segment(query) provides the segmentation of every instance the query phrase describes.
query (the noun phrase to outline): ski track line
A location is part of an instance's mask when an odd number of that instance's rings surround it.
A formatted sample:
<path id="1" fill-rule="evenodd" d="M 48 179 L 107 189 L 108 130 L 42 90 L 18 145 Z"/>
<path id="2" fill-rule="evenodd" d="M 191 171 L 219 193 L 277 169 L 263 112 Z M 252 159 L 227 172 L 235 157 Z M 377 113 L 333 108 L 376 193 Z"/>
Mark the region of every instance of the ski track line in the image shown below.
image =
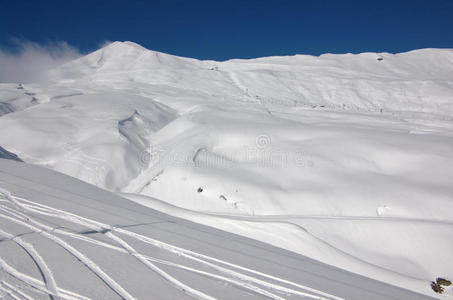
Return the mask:
<path id="1" fill-rule="evenodd" d="M 256 286 L 250 284 L 246 282 L 241 282 L 236 280 L 221 276 L 208 272 L 203 271 L 193 268 L 188 267 L 183 265 L 173 263 L 169 261 L 159 259 L 151 257 L 137 253 L 147 260 L 182 269 L 195 273 L 199 274 L 213 278 L 225 281 L 244 288 L 248 289 L 252 291 L 274 299 L 281 299 L 280 297 Z M 61 230 L 56 229 L 54 232 L 68 235 L 74 238 L 78 238 L 84 241 L 92 243 L 99 246 L 106 247 L 119 252 L 128 254 L 131 253 L 122 248 L 118 247 L 99 241 L 95 239 L 85 237 L 81 238 L 78 234 L 74 234 Z M 55 215 L 47 213 L 46 215 L 55 216 Z"/>
<path id="2" fill-rule="evenodd" d="M 63 296 L 62 294 L 66 295 L 66 299 L 68 294 L 70 297 L 70 299 L 90 299 L 86 297 L 70 291 L 64 289 L 59 287 L 57 287 L 60 297 L 64 297 Z M 45 289 L 38 289 L 38 291 L 51 295 L 51 293 L 49 290 Z M 14 212 L 15 211 L 12 212 L 8 210 L 8 213 L 12 214 L 14 216 L 21 218 L 21 216 Z M 3 214 L 0 214 L 0 218 L 1 217 L 7 218 L 8 217 Z M 40 282 L 44 287 L 45 285 L 45 284 Z M 1 209 L 4 209 L 3 204 Z M 40 232 L 33 231 L 33 232 L 38 233 Z M 3 283 L 7 284 L 9 283 L 5 282 Z M 33 287 L 35 286 L 33 285 L 29 285 Z M 38 282 L 37 279 L 36 282 Z"/>
<path id="3" fill-rule="evenodd" d="M 142 263 L 175 286 L 175 288 L 179 289 L 188 294 L 197 298 L 204 299 L 215 299 L 191 287 L 186 285 L 170 275 L 156 266 L 142 257 L 144 256 L 140 254 L 128 244 L 123 240 L 112 233 L 109 228 L 109 231 L 105 233 L 105 235 L 119 244 L 125 249 L 125 253 L 130 254 L 138 259 Z M 94 230 L 99 231 L 106 227 L 111 227 L 106 225 L 105 225 L 97 222 L 80 217 L 82 219 L 87 220 L 85 221 L 79 220 L 79 217 L 63 211 L 58 212 L 63 213 L 70 216 L 67 218 L 59 214 L 46 213 L 47 215 L 59 218 L 79 224 L 87 227 Z M 86 223 L 97 224 L 94 226 Z M 39 210 L 36 212 L 40 213 Z M 33 209 L 27 208 L 31 210 Z"/>
<path id="4" fill-rule="evenodd" d="M 12 240 L 25 250 L 26 252 L 36 264 L 43 277 L 46 287 L 52 294 L 58 297 L 59 295 L 56 282 L 51 270 L 42 257 L 33 245 L 27 242 L 22 239 L 0 229 L 0 234 Z M 53 297 L 50 298 L 53 299 Z"/>
<path id="5" fill-rule="evenodd" d="M 90 259 L 82 253 L 72 246 L 60 238 L 52 234 L 47 231 L 43 230 L 22 221 L 6 215 L 1 215 L 5 218 L 13 222 L 19 224 L 32 230 L 55 242 L 80 261 L 89 269 L 101 279 L 114 291 L 124 299 L 136 299 L 131 295 L 120 285 L 115 281 L 107 274 L 96 264 Z M 41 224 L 38 222 L 34 221 L 35 224 Z M 30 217 L 28 221 L 33 221 Z"/>
<path id="6" fill-rule="evenodd" d="M 172 282 L 176 279 L 168 278 L 169 275 L 153 264 L 149 263 L 151 261 L 178 268 L 188 271 L 224 281 L 231 283 L 250 290 L 253 292 L 258 293 L 273 299 L 284 299 L 278 296 L 260 288 L 252 285 L 234 280 L 208 272 L 178 264 L 172 262 L 151 257 L 141 254 L 137 252 L 129 245 L 121 239 L 117 242 L 121 244 L 125 243 L 123 248 L 128 249 L 128 253 L 136 257 L 145 264 L 147 265 L 166 279 Z M 175 284 L 181 288 L 186 293 L 186 285 L 176 282 Z M 209 299 L 215 299 L 209 296 L 205 296 Z M 119 238 L 118 237 L 114 235 L 115 238 Z M 107 235 L 112 233 L 106 233 Z M 200 295 L 194 295 L 198 297 Z M 192 288 L 188 287 L 189 288 L 193 290 Z"/>
<path id="7" fill-rule="evenodd" d="M 250 290 L 255 293 L 274 299 L 284 299 L 269 292 L 251 284 L 247 282 L 242 282 L 222 276 L 217 275 L 212 273 L 200 270 L 182 265 L 173 263 L 169 261 L 159 259 L 151 257 L 137 253 L 137 255 L 141 255 L 145 260 L 147 260 L 178 268 L 195 273 L 209 277 L 227 282 Z M 99 246 L 103 246 L 122 253 L 131 253 L 126 250 L 122 248 L 118 247 L 102 242 L 96 240 L 91 238 L 83 237 L 81 240 L 95 244 Z M 77 238 L 81 238 L 78 234 L 74 234 L 67 232 L 63 230 L 56 230 L 53 232 L 66 234 L 72 237 Z M 55 216 L 54 214 L 47 213 L 44 215 Z"/>
<path id="8" fill-rule="evenodd" d="M 18 300 L 23 300 L 17 296 L 16 295 L 13 290 L 10 289 L 2 285 L 0 285 L 0 290 L 4 292 L 5 294 L 1 293 L 3 294 L 0 295 L 2 299 L 7 295 L 11 296 L 13 299 Z"/>
<path id="9" fill-rule="evenodd" d="M 94 225 L 100 229 L 103 228 L 109 228 L 109 231 L 116 231 L 130 236 L 148 243 L 152 240 L 151 244 L 160 248 L 163 248 L 184 256 L 190 259 L 195 260 L 203 264 L 208 265 L 224 273 L 229 273 L 229 274 L 246 281 L 250 281 L 269 288 L 279 290 L 286 293 L 296 294 L 302 296 L 318 299 L 336 299 L 343 299 L 305 286 L 304 286 L 285 280 L 239 266 L 235 265 L 209 257 L 181 248 L 171 245 L 122 229 L 117 229 L 105 224 L 95 221 L 57 209 L 19 197 L 13 196 L 7 191 L 9 198 L 16 198 L 12 201 L 19 207 L 24 208 L 22 204 L 18 203 L 18 200 L 33 204 L 49 211 L 54 211 L 70 216 L 71 221 L 75 221 L 80 224 L 87 226 L 87 223 Z M 256 274 L 273 280 L 292 285 L 296 287 L 319 295 L 323 295 L 325 297 L 321 297 L 305 293 L 281 286 L 277 285 L 254 278 L 247 275 L 238 273 L 220 266 L 215 265 L 199 258 L 201 257 L 206 258 L 217 262 L 228 265 L 232 267 Z M 37 213 L 44 213 L 38 210 Z M 80 219 L 84 220 L 81 223 Z M 63 218 L 67 220 L 69 218 Z M 193 255 L 198 257 L 191 256 Z"/>
<path id="10" fill-rule="evenodd" d="M 157 261 L 156 259 L 145 256 L 139 253 L 123 240 L 118 237 L 110 232 L 104 234 L 118 243 L 123 246 L 126 250 L 125 252 L 130 254 L 134 256 L 147 266 L 174 285 L 179 289 L 198 298 L 205 299 L 214 299 L 180 282 L 147 260 L 152 260 Z M 274 299 L 281 299 L 281 298 L 273 294 L 254 286 L 250 287 L 251 285 L 243 286 L 247 284 L 237 282 L 227 278 L 221 277 L 225 279 L 225 281 L 235 282 L 235 284 L 246 288 L 259 293 L 266 296 L 270 296 Z M 48 209 L 44 209 L 40 212 L 50 216 L 62 218 L 66 220 L 69 220 L 69 218 L 64 218 L 63 216 L 50 213 L 51 210 Z M 218 275 L 182 266 L 185 268 L 194 272 L 203 273 L 208 276 L 214 277 Z M 70 220 L 75 222 L 79 224 L 87 226 L 86 222 L 82 222 L 76 218 L 74 214 L 70 219 Z M 103 224 L 102 225 L 96 221 L 96 225 L 101 227 L 107 227 Z M 58 211 L 70 215 L 72 214 L 62 211 Z M 29 209 L 31 205 L 25 205 Z M 95 230 L 99 230 L 99 227 L 96 227 Z M 93 220 L 84 219 L 87 221 L 91 221 Z M 57 211 L 57 209 L 51 209 Z M 48 213 L 44 213 L 45 210 Z M 167 262 L 168 264 L 171 262 Z"/>
<path id="11" fill-rule="evenodd" d="M 101 241 L 87 237 L 80 233 L 72 232 L 57 228 L 48 227 L 44 224 L 39 223 L 41 227 L 45 227 L 49 231 L 65 235 L 87 242 L 91 243 L 118 251 L 125 253 L 127 253 L 127 251 L 121 248 L 111 244 Z M 29 220 L 28 216 L 16 210 L 6 206 L 0 204 L 0 210 L 4 210 L 13 215 L 24 220 Z M 59 216 L 40 209 L 36 209 L 30 208 L 30 211 L 39 213 L 46 216 L 57 217 Z M 101 234 L 104 229 L 99 229 L 95 231 Z M 32 206 L 26 205 L 28 208 Z"/>
<path id="12" fill-rule="evenodd" d="M 242 280 L 248 284 L 251 282 L 261 286 L 287 294 L 292 294 L 320 300 L 333 299 L 329 296 L 328 298 L 317 296 L 323 292 L 309 291 L 317 295 L 315 295 L 290 289 L 285 287 L 261 280 L 257 278 L 228 269 L 196 258 L 186 254 L 184 256 L 193 260 L 198 261 L 216 270 L 229 275 L 240 280 Z M 308 290 L 305 287 L 304 290 Z"/>
<path id="13" fill-rule="evenodd" d="M 256 286 L 250 284 L 246 282 L 242 282 L 226 277 L 215 274 L 197 269 L 178 264 L 163 260 L 153 259 L 154 262 L 160 263 L 169 266 L 182 269 L 191 272 L 201 275 L 230 283 L 249 290 L 257 294 L 260 294 L 272 299 L 276 299 L 280 300 L 285 298 L 283 298 L 268 291 L 260 288 Z M 147 259 L 151 259 L 148 256 Z"/>
<path id="14" fill-rule="evenodd" d="M 50 208 L 46 207 L 47 210 L 57 211 L 57 214 L 53 215 L 54 217 L 58 217 L 63 219 L 69 221 L 79 224 L 98 231 L 108 228 L 109 231 L 105 233 L 106 236 L 120 244 L 127 252 L 135 257 L 146 266 L 168 281 L 172 284 L 178 289 L 190 295 L 200 299 L 213 300 L 214 298 L 186 285 L 170 275 L 153 264 L 145 259 L 144 259 L 142 255 L 137 253 L 130 245 L 120 238 L 114 235 L 111 231 L 112 230 L 111 226 L 107 225 L 91 220 L 60 210 Z M 16 205 L 26 210 L 31 210 L 25 206 L 21 204 L 16 199 Z M 33 222 L 37 225 L 39 225 L 42 227 L 47 226 L 36 221 Z M 120 295 L 125 298 L 121 293 Z M 125 299 L 131 299 L 130 297 Z M 39 210 L 36 212 L 40 213 Z M 28 217 L 29 221 L 31 219 Z M 14 196 L 10 196 L 11 198 Z"/>
<path id="15" fill-rule="evenodd" d="M 122 239 L 118 237 L 111 232 L 108 232 L 104 234 L 112 239 L 116 241 L 133 256 L 137 258 L 140 261 L 146 266 L 171 283 L 177 288 L 190 295 L 200 299 L 214 300 L 216 299 L 205 294 L 204 293 L 186 285 L 164 271 L 145 259 L 143 255 L 138 253 L 135 249 Z"/>
<path id="16" fill-rule="evenodd" d="M 21 291 L 17 288 L 5 281 L 0 281 L 0 284 L 3 285 L 8 288 L 12 290 L 16 293 L 23 297 L 23 298 L 28 300 L 32 300 L 32 298 L 28 295 L 25 293 Z"/>
<path id="17" fill-rule="evenodd" d="M 235 277 L 238 277 L 242 279 L 247 278 L 248 281 L 252 281 L 261 285 L 269 287 L 270 286 L 274 289 L 281 290 L 284 292 L 288 293 L 296 294 L 307 297 L 313 297 L 310 294 L 304 293 L 266 282 L 260 280 L 243 274 L 211 264 L 210 264 L 205 261 L 198 259 L 196 259 L 192 256 L 186 256 L 186 257 L 204 264 L 208 264 L 212 267 L 214 267 L 218 270 L 225 273 L 226 272 L 230 274 L 234 273 Z M 25 201 L 29 203 L 33 203 L 48 209 L 57 211 L 71 215 L 73 217 L 79 217 L 79 216 L 63 211 L 49 207 L 48 206 L 32 202 L 32 201 L 18 197 L 14 197 L 16 198 Z M 334 296 L 326 294 L 322 292 L 306 287 L 299 286 L 301 289 L 309 291 L 313 293 L 326 296 L 330 298 L 334 297 Z M 95 222 L 97 224 L 101 227 L 108 227 L 110 226 L 98 222 L 86 219 L 91 222 Z M 132 233 L 121 229 L 121 233 Z M 113 230 L 118 231 L 118 229 L 111 228 Z M 179 255 L 182 254 L 179 252 L 175 252 Z M 136 238 L 135 234 L 131 236 Z M 154 244 L 153 244 L 155 246 L 159 246 Z M 158 241 L 156 242 L 163 243 Z M 168 246 L 175 247 L 170 245 Z M 84 219 L 86 218 L 80 217 Z"/>
<path id="18" fill-rule="evenodd" d="M 49 231 L 65 235 L 87 242 L 91 243 L 118 251 L 125 253 L 128 253 L 123 249 L 121 248 L 102 241 L 101 241 L 87 237 L 82 234 L 70 232 L 62 229 L 55 228 L 51 228 Z M 5 206 L 1 205 L 0 206 L 0 210 L 4 210 L 8 212 L 10 214 L 20 219 L 24 220 L 28 220 L 28 216 L 27 216 L 20 212 Z M 46 213 L 42 213 L 43 215 L 50 216 L 55 216 L 52 214 Z M 1 214 L 0 214 L 1 217 L 3 215 Z M 44 224 L 41 226 L 45 226 Z"/>
<path id="19" fill-rule="evenodd" d="M 262 285 L 270 287 L 283 292 L 287 292 L 307 297 L 317 297 L 312 295 L 281 286 L 266 282 L 225 268 L 220 266 L 218 266 L 200 258 L 201 257 L 205 259 L 215 261 L 221 264 L 224 264 L 248 272 L 277 281 L 291 285 L 317 294 L 322 295 L 328 299 L 333 299 L 342 300 L 344 299 L 326 293 L 279 278 L 233 264 L 207 256 L 185 249 L 162 242 L 139 234 L 121 229 L 117 229 L 115 230 L 155 246 L 196 261 L 214 268 L 240 277 L 244 280 L 246 278 L 257 283 L 261 283 Z M 317 298 L 321 300 L 326 298 Z"/>
<path id="20" fill-rule="evenodd" d="M 251 291 L 273 299 L 282 299 L 282 298 L 258 287 L 245 282 L 240 282 L 236 280 L 221 276 L 208 272 L 189 267 L 182 265 L 173 263 L 169 261 L 159 259 L 151 257 L 137 253 L 137 255 L 141 255 L 143 259 L 155 262 L 174 267 L 216 279 L 231 283 L 238 286 L 251 290 Z M 81 240 L 105 247 L 105 244 L 110 249 L 124 253 L 131 254 L 127 250 L 102 242 L 89 238 L 85 238 Z M 63 233 L 75 238 L 81 238 L 76 234 L 72 234 L 62 230 L 56 230 L 53 232 Z M 46 215 L 53 216 L 51 214 Z"/>
<path id="21" fill-rule="evenodd" d="M 296 294 L 302 296 L 319 299 L 326 299 L 317 297 L 310 294 L 301 292 L 267 282 L 242 274 L 236 272 L 207 262 L 203 260 L 194 258 L 195 257 L 188 255 L 184 256 L 188 258 L 209 266 L 213 267 L 219 271 L 232 275 L 243 280 L 254 282 L 263 286 L 274 289 L 282 291 L 282 292 Z M 60 210 L 49 207 L 45 205 L 33 202 L 29 200 L 14 196 L 15 198 L 28 203 L 32 203 L 44 208 L 50 211 L 56 211 L 65 214 L 70 215 L 72 220 L 79 218 L 88 221 L 97 225 L 101 228 L 111 227 L 109 230 L 120 232 L 136 238 L 135 233 L 131 235 L 132 232 L 127 231 L 120 229 L 113 228 L 109 225 L 104 224 L 91 220 L 82 217 Z M 320 291 L 315 290 L 308 287 L 305 287 L 295 284 L 300 288 L 307 291 L 330 298 L 339 299 L 332 295 L 327 294 Z M 77 221 L 78 223 L 87 226 L 83 222 Z M 153 245 L 162 248 L 154 243 Z M 179 252 L 175 252 L 179 255 L 182 254 Z M 175 247 L 174 246 L 166 244 L 171 247 Z M 160 241 L 154 240 L 160 243 Z M 180 249 L 183 250 L 188 250 L 184 249 Z"/>
<path id="22" fill-rule="evenodd" d="M 46 288 L 44 283 L 32 277 L 20 272 L 8 264 L 0 257 L 0 265 L 3 271 L 7 272 L 11 276 L 21 281 L 39 291 L 49 295 L 52 293 Z M 73 300 L 91 300 L 90 298 L 71 292 L 59 288 L 59 297 L 64 299 Z"/>
<path id="23" fill-rule="evenodd" d="M 67 290 L 62 288 L 58 287 L 58 290 L 60 294 L 59 298 L 79 300 L 90 300 L 90 298 L 73 292 Z M 21 273 L 22 275 L 30 277 L 32 281 L 33 280 L 39 284 L 43 287 L 43 290 L 41 290 L 34 288 L 31 284 L 24 281 L 23 280 L 13 276 L 15 278 L 20 281 L 24 282 L 27 285 L 22 288 L 33 288 L 33 291 L 36 292 L 44 294 L 48 294 L 48 290 L 46 290 L 44 283 L 38 280 L 27 275 L 25 275 Z M 3 280 L 4 281 L 0 281 L 0 285 L 2 284 L 13 290 L 18 294 L 20 294 L 23 298 L 28 299 L 32 299 L 34 298 L 28 295 L 17 287 Z"/>

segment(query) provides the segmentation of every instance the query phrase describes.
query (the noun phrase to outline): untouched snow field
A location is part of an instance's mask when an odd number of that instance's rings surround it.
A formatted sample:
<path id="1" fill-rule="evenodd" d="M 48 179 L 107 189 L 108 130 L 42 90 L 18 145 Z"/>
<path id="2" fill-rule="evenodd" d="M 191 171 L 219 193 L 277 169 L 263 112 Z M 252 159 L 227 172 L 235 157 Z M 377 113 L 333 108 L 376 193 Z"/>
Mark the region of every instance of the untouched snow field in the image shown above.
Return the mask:
<path id="1" fill-rule="evenodd" d="M 437 277 L 453 278 L 453 49 L 426 49 L 397 54 L 373 53 L 336 55 L 276 57 L 218 62 L 177 57 L 149 50 L 130 42 L 116 42 L 53 70 L 43 82 L 32 84 L 0 84 L 0 137 L 1 155 L 56 170 L 129 198 L 131 207 L 139 204 L 178 217 L 255 239 L 355 273 L 430 296 L 436 296 L 429 283 Z M 443 297 L 450 298 L 453 293 L 450 286 Z"/>

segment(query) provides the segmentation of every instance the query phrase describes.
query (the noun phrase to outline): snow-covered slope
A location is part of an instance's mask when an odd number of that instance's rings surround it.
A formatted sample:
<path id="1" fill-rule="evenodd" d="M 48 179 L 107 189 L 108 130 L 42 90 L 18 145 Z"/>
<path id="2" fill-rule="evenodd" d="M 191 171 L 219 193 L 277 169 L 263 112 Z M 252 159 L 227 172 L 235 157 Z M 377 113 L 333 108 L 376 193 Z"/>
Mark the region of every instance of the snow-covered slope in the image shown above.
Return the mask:
<path id="1" fill-rule="evenodd" d="M 363 275 L 432 295 L 429 282 L 439 276 L 453 279 L 453 188 L 453 50 L 427 49 L 398 54 L 374 53 L 336 55 L 276 57 L 218 62 L 182 58 L 148 50 L 131 42 L 117 42 L 54 70 L 45 83 L 22 85 L 0 85 L 2 108 L 0 146 L 26 162 L 43 165 L 112 191 L 122 192 L 133 201 L 198 222 L 257 239 Z"/>
<path id="2" fill-rule="evenodd" d="M 274 57 L 245 60 L 232 60 L 224 62 L 203 61 L 173 56 L 149 50 L 130 42 L 115 42 L 108 46 L 68 64 L 54 72 L 53 76 L 59 82 L 63 77 L 70 82 L 76 80 L 93 81 L 110 86 L 115 82 L 121 87 L 135 83 L 140 83 L 169 86 L 190 91 L 194 93 L 208 94 L 213 98 L 224 98 L 258 102 L 267 105 L 275 104 L 289 106 L 314 105 L 323 105 L 334 108 L 396 111 L 426 112 L 453 116 L 453 105 L 451 100 L 453 75 L 452 69 L 453 59 L 453 50 L 427 49 L 398 54 L 380 53 L 372 53 L 336 55 L 326 54 L 318 57 L 305 55 L 299 55 L 287 57 Z"/>
<path id="3" fill-rule="evenodd" d="M 25 160 L 29 162 L 43 164 L 99 186 L 113 190 L 122 188 L 139 173 L 141 167 L 144 163 L 141 154 L 146 152 L 149 146 L 148 136 L 152 134 L 174 119 L 177 115 L 171 108 L 140 96 L 117 93 L 95 93 L 86 95 L 78 95 L 48 102 L 17 113 L 6 115 L 2 127 L 8 129 L 8 133 L 3 136 L 12 144 L 19 145 Z M 23 126 L 17 126 L 18 121 Z"/>
<path id="4" fill-rule="evenodd" d="M 0 159 L 0 178 L 2 185 L 0 192 L 1 247 L 2 253 L 0 261 L 2 272 L 0 287 L 3 295 L 16 299 L 31 297 L 38 299 L 159 299 L 197 298 L 202 299 L 317 299 L 321 300 L 362 299 L 430 299 L 424 296 L 328 266 L 296 254 L 252 240 L 179 219 L 136 204 L 65 175 L 38 167 L 16 162 Z"/>

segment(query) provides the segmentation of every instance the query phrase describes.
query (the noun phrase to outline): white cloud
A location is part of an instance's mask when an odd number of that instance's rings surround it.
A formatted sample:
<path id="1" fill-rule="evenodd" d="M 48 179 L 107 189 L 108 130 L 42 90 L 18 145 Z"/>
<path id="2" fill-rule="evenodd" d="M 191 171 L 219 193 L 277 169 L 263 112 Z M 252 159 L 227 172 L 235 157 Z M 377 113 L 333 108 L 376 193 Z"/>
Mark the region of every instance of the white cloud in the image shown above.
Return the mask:
<path id="1" fill-rule="evenodd" d="M 113 43 L 112 41 L 108 40 L 104 40 L 104 41 L 100 43 L 98 48 L 103 48 L 111 44 L 112 43 Z"/>
<path id="2" fill-rule="evenodd" d="M 15 39 L 14 41 L 19 51 L 13 52 L 4 51 L 0 49 L 0 82 L 28 83 L 42 81 L 47 79 L 47 71 L 58 66 L 68 61 L 72 60 L 81 56 L 79 51 L 65 42 L 53 42 L 42 45 L 30 41 Z"/>

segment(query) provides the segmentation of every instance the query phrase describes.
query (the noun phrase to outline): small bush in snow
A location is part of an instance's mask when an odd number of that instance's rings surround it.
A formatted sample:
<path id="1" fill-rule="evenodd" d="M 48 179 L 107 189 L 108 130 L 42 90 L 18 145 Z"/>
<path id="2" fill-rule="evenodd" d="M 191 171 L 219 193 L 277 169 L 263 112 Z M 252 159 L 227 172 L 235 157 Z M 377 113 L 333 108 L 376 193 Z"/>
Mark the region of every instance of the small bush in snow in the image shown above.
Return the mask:
<path id="1" fill-rule="evenodd" d="M 444 288 L 440 285 L 437 283 L 433 281 L 431 283 L 431 288 L 437 293 L 442 294 L 444 292 Z"/>
<path id="2" fill-rule="evenodd" d="M 431 283 L 431 288 L 437 293 L 441 294 L 445 291 L 444 290 L 443 286 L 449 286 L 453 283 L 451 281 L 443 278 L 437 278 L 435 283 L 433 280 Z"/>
<path id="3" fill-rule="evenodd" d="M 449 286 L 453 283 L 452 282 L 446 279 L 442 278 L 437 278 L 436 281 L 437 284 L 445 286 Z"/>

